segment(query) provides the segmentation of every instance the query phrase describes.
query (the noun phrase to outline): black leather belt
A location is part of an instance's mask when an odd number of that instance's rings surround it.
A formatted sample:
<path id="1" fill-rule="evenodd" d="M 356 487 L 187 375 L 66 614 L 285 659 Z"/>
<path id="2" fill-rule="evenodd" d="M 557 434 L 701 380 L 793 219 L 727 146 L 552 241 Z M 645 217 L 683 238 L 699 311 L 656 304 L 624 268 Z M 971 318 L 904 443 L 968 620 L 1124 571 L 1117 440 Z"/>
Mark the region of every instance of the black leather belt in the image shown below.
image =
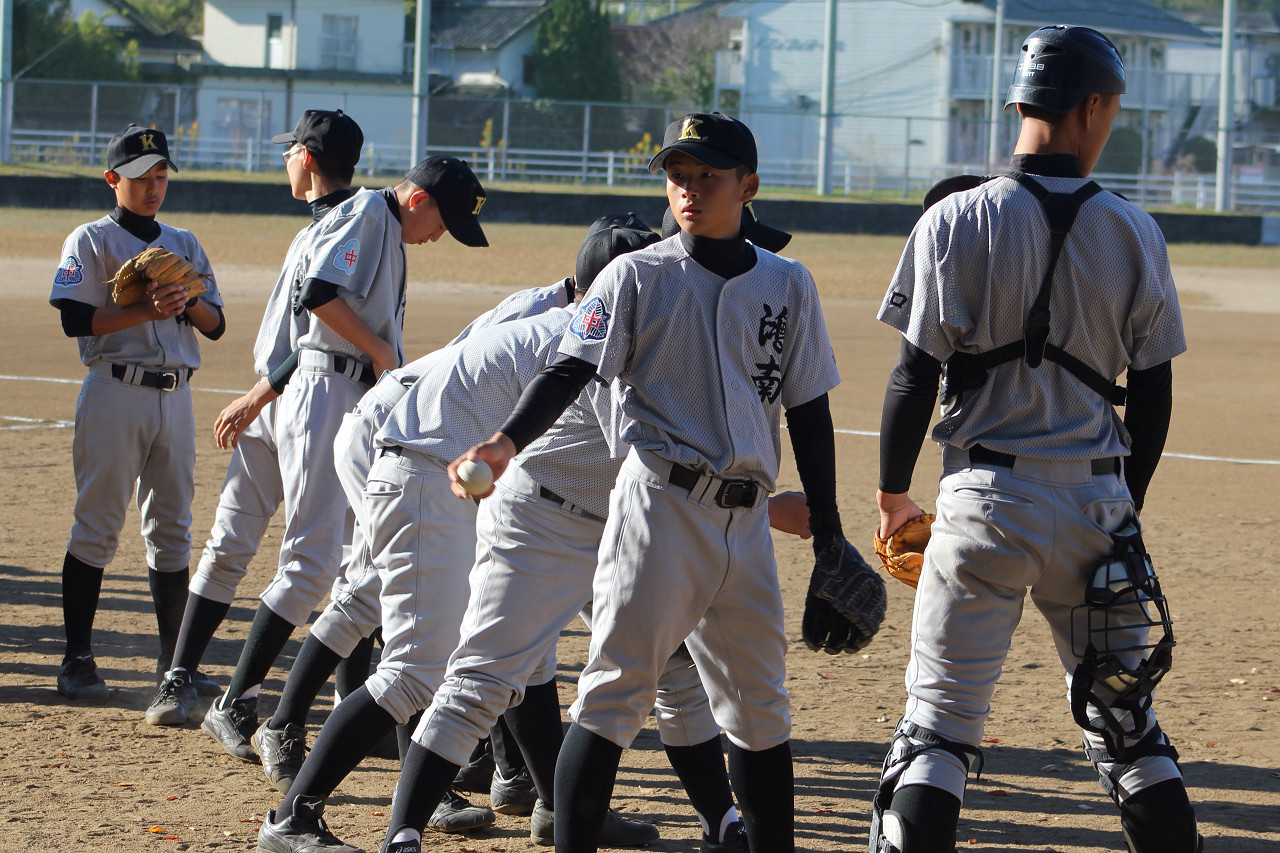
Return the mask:
<path id="1" fill-rule="evenodd" d="M 1014 467 L 1017 460 L 1015 455 L 996 451 L 979 445 L 975 445 L 969 449 L 968 453 L 970 461 L 976 463 L 1010 468 Z M 1122 465 L 1120 457 L 1106 457 L 1090 460 L 1090 467 L 1092 475 L 1120 474 Z"/>
<path id="2" fill-rule="evenodd" d="M 756 503 L 760 488 L 758 484 L 751 480 L 726 480 L 716 480 L 719 484 L 714 497 L 715 503 L 722 508 L 753 507 Z M 703 475 L 691 468 L 673 462 L 668 482 L 681 488 L 692 492 Z"/>
<path id="3" fill-rule="evenodd" d="M 372 387 L 376 382 L 377 378 L 371 366 L 367 365 L 362 365 L 361 371 L 358 377 L 352 377 L 367 387 Z M 334 355 L 332 358 L 332 365 L 335 372 L 346 374 L 349 362 L 348 357 L 340 355 Z"/>
<path id="4" fill-rule="evenodd" d="M 402 455 L 402 447 L 398 445 L 388 445 L 381 448 L 381 456 L 391 456 L 398 457 Z"/>
<path id="5" fill-rule="evenodd" d="M 603 523 L 605 519 L 587 511 L 579 505 L 567 500 L 563 498 L 553 491 L 544 486 L 539 486 L 539 493 L 540 497 L 563 506 L 566 505 L 572 506 L 577 508 L 577 514 L 585 518 Z"/>
<path id="6" fill-rule="evenodd" d="M 114 379 L 131 384 L 158 389 L 164 391 L 172 391 L 181 385 L 184 380 L 183 374 L 185 370 L 187 381 L 196 369 L 181 369 L 163 371 L 152 371 L 135 367 L 132 379 L 126 380 L 131 365 L 111 364 L 111 373 Z"/>

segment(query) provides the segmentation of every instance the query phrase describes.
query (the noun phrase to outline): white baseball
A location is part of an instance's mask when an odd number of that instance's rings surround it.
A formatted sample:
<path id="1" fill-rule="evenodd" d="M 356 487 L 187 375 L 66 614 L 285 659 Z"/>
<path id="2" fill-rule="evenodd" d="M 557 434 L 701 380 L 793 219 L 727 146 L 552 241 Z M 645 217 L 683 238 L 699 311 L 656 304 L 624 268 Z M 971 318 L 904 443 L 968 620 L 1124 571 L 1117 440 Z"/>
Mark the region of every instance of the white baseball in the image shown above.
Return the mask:
<path id="1" fill-rule="evenodd" d="M 477 497 L 486 493 L 490 488 L 493 482 L 493 474 L 488 464 L 481 460 L 464 460 L 457 468 L 458 481 L 469 494 Z"/>

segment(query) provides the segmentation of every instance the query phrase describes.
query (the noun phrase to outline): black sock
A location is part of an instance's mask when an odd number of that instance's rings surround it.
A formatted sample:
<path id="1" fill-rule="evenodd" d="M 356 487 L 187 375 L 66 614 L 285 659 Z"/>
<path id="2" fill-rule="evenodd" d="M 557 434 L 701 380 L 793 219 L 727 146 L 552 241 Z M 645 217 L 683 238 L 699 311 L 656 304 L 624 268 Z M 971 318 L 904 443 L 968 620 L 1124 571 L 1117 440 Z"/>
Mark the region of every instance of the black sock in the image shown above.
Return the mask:
<path id="1" fill-rule="evenodd" d="M 178 635 L 184 618 L 189 580 L 189 569 L 185 567 L 179 571 L 169 572 L 160 572 L 152 568 L 147 573 L 156 616 L 160 648 L 157 667 L 162 674 L 171 668 Z"/>
<path id="2" fill-rule="evenodd" d="M 309 634 L 290 670 L 278 705 L 269 722 L 271 728 L 279 730 L 291 723 L 302 727 L 306 726 L 308 713 L 319 692 L 342 659 L 313 634 Z"/>
<path id="3" fill-rule="evenodd" d="M 1196 853 L 1199 841 L 1194 811 L 1181 778 L 1166 780 L 1139 791 L 1128 798 L 1120 807 L 1121 821 L 1126 836 L 1137 852 L 1158 851 L 1162 853 Z"/>
<path id="4" fill-rule="evenodd" d="M 412 716 L 406 724 L 397 726 L 396 731 L 397 751 L 402 768 L 408 756 L 412 742 L 412 736 L 423 715 L 424 711 L 419 711 Z"/>
<path id="5" fill-rule="evenodd" d="M 559 806 L 554 823 L 555 847 L 557 853 L 595 853 L 612 794 L 620 759 L 623 748 L 575 724 L 565 736 L 556 770 L 555 797 Z"/>
<path id="6" fill-rule="evenodd" d="M 350 696 L 363 685 L 369 676 L 375 637 L 371 636 L 363 639 L 357 644 L 349 656 L 339 661 L 334 672 L 336 693 L 342 697 Z"/>
<path id="7" fill-rule="evenodd" d="M 905 825 L 911 851 L 919 850 L 923 853 L 952 853 L 955 849 L 957 825 L 961 804 L 960 800 L 948 791 L 928 785 L 907 785 L 893 792 L 889 808 L 900 815 Z"/>
<path id="8" fill-rule="evenodd" d="M 702 743 L 683 747 L 664 746 L 669 761 L 680 779 L 696 812 L 702 817 L 710 828 L 709 836 L 714 841 L 719 842 L 720 823 L 724 816 L 733 806 L 733 797 L 728 778 L 719 735 Z"/>
<path id="9" fill-rule="evenodd" d="M 197 670 L 209 643 L 218 627 L 225 618 L 230 608 L 230 603 L 217 602 L 194 593 L 189 593 L 173 655 L 173 668 L 183 668 L 191 672 Z"/>
<path id="10" fill-rule="evenodd" d="M 104 572 L 104 568 L 95 568 L 79 560 L 67 552 L 65 556 L 62 571 L 62 602 L 65 634 L 67 642 L 64 661 L 74 657 L 90 655 L 92 650 L 91 639 L 92 628 L 98 605 Z"/>
<path id="11" fill-rule="evenodd" d="M 513 741 L 517 745 L 540 797 L 548 808 L 554 811 L 554 794 L 556 767 L 564 736 L 558 694 L 554 678 L 544 684 L 527 686 L 523 702 L 507 710 L 499 720 L 500 725 L 504 719 Z M 498 730 L 501 726 L 495 726 L 493 740 L 495 759 L 497 764 L 499 748 Z M 511 751 L 508 744 L 507 750 L 509 762 Z M 512 778 L 504 771 L 503 778 Z"/>
<path id="12" fill-rule="evenodd" d="M 387 845 L 398 831 L 411 828 L 421 834 L 455 778 L 460 766 L 451 763 L 414 741 L 403 761 L 401 773 L 393 798 L 387 837 Z"/>
<path id="13" fill-rule="evenodd" d="M 761 751 L 747 751 L 730 743 L 728 748 L 730 777 L 739 801 L 751 849 L 779 853 L 792 853 L 794 849 L 794 783 L 792 759 L 789 741 Z"/>
<path id="14" fill-rule="evenodd" d="M 512 779 L 528 768 L 518 741 L 509 726 L 506 714 L 500 715 L 491 730 L 489 738 L 496 768 L 504 779 Z M 555 709 L 555 719 L 559 725 L 559 709 L 558 700 Z M 559 739 L 557 737 L 557 755 Z M 554 760 L 550 766 L 554 769 Z M 508 714 L 514 709 L 508 709 Z"/>
<path id="15" fill-rule="evenodd" d="M 312 748 L 293 783 L 277 811 L 277 822 L 293 815 L 293 803 L 299 797 L 318 797 L 323 801 L 369 753 L 381 738 L 395 726 L 395 719 L 377 704 L 367 689 L 362 687 L 339 704 L 321 729 Z"/>
<path id="16" fill-rule="evenodd" d="M 296 627 L 276 614 L 264 603 L 260 603 L 227 691 L 228 700 L 233 701 L 241 697 L 245 691 L 262 683 Z"/>

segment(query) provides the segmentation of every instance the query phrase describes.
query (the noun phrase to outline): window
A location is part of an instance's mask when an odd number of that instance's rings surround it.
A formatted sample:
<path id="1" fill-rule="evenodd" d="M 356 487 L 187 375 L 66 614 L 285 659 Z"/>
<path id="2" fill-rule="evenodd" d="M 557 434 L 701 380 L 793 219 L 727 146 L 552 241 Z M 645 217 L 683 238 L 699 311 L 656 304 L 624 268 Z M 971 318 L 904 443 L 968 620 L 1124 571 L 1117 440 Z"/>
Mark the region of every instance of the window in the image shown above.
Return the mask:
<path id="1" fill-rule="evenodd" d="M 273 126 L 270 119 L 271 102 L 264 99 L 217 98 L 214 123 L 216 136 L 236 140 L 261 139 L 271 134 Z"/>
<path id="2" fill-rule="evenodd" d="M 279 14 L 267 14 L 266 37 L 266 68 L 285 68 L 283 37 L 283 16 Z"/>
<path id="3" fill-rule="evenodd" d="M 357 16 L 322 15 L 321 51 L 320 66 L 325 69 L 344 70 L 355 70 L 358 50 L 357 29 Z"/>

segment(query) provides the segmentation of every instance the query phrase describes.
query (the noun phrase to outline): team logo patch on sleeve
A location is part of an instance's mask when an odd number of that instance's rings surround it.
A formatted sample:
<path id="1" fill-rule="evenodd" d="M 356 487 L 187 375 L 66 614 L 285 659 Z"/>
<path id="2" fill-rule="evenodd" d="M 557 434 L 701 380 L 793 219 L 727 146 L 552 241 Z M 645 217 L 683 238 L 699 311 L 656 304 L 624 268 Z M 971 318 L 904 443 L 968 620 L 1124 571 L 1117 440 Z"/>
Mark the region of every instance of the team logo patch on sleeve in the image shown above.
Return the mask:
<path id="1" fill-rule="evenodd" d="M 358 260 L 360 249 L 359 239 L 354 237 L 338 246 L 334 253 L 332 262 L 334 267 L 349 275 L 353 272 Z"/>
<path id="2" fill-rule="evenodd" d="M 608 329 L 608 323 L 611 315 L 606 311 L 604 301 L 599 297 L 593 297 L 581 306 L 571 321 L 569 327 L 571 332 L 584 341 L 596 341 L 605 339 Z"/>
<path id="3" fill-rule="evenodd" d="M 82 264 L 75 256 L 69 256 L 60 267 L 55 277 L 55 285 L 68 286 L 81 283 L 83 279 Z"/>

